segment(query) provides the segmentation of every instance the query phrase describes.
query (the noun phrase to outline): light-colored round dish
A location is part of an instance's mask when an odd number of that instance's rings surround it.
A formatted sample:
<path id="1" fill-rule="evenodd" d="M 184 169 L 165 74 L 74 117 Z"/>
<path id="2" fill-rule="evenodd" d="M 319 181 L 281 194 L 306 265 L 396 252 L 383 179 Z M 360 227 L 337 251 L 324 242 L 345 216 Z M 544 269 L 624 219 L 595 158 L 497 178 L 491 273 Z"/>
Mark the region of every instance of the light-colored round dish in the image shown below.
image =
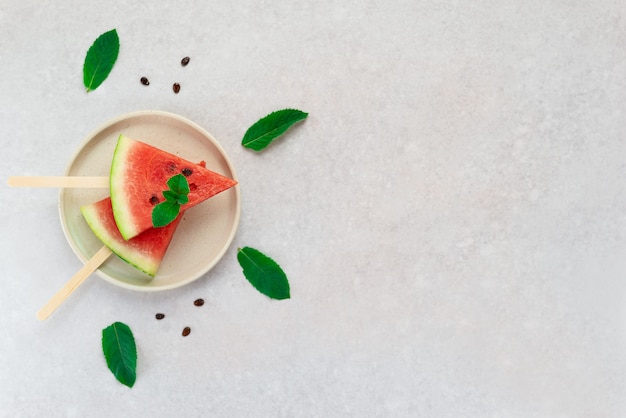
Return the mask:
<path id="1" fill-rule="evenodd" d="M 95 273 L 112 284 L 128 289 L 140 291 L 158 291 L 176 288 L 192 282 L 207 273 L 222 257 L 232 242 L 239 224 L 241 207 L 240 191 L 237 185 L 186 211 L 154 279 L 131 266 L 113 254 L 101 266 Z M 89 135 L 71 159 L 65 172 L 66 176 L 108 176 L 117 138 L 121 134 L 152 145 L 193 162 L 205 161 L 208 169 L 233 179 L 238 180 L 233 167 L 224 150 L 212 136 L 198 125 L 180 116 L 162 111 L 139 111 L 120 116 L 104 124 Z M 80 207 L 109 196 L 109 189 L 66 188 L 59 191 L 59 210 L 63 231 L 72 249 L 84 263 L 104 245 L 93 233 L 81 215 Z"/>

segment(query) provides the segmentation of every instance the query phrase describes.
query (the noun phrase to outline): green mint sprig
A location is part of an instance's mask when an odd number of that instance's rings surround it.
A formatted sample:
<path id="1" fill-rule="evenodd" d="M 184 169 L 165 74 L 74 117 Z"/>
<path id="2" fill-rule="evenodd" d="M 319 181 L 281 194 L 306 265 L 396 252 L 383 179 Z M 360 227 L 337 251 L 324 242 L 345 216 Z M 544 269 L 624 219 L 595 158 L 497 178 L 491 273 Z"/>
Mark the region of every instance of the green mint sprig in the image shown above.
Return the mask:
<path id="1" fill-rule="evenodd" d="M 296 109 L 284 109 L 273 112 L 259 120 L 247 130 L 242 140 L 242 146 L 258 152 L 262 150 L 270 144 L 275 139 L 284 133 L 294 124 L 306 118 L 309 114 Z"/>
<path id="2" fill-rule="evenodd" d="M 88 92 L 96 89 L 107 78 L 113 67 L 118 57 L 120 45 L 118 35 L 115 28 L 102 34 L 93 42 L 86 55 L 83 67 L 83 82 Z"/>
<path id="3" fill-rule="evenodd" d="M 152 223 L 154 227 L 162 227 L 167 225 L 176 219 L 180 211 L 180 207 L 188 202 L 189 185 L 186 178 L 183 174 L 177 174 L 169 179 L 167 182 L 168 190 L 163 191 L 163 195 L 166 200 L 158 204 L 153 208 L 152 215 Z"/>

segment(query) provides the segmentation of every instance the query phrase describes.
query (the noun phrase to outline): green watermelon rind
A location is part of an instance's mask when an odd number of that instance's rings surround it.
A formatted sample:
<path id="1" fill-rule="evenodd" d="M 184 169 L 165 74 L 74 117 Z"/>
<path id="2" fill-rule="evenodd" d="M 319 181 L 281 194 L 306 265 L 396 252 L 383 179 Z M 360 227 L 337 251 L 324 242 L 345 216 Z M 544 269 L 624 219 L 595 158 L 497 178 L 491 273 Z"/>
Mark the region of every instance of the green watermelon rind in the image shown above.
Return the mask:
<path id="1" fill-rule="evenodd" d="M 110 196 L 113 203 L 113 213 L 120 233 L 125 240 L 127 240 L 135 236 L 139 233 L 137 226 L 130 222 L 123 221 L 129 219 L 125 214 L 130 212 L 130 201 L 121 192 L 124 188 L 127 176 L 125 174 L 127 167 L 126 161 L 132 147 L 133 141 L 125 141 L 126 137 L 123 135 L 119 135 L 116 147 L 114 151 L 110 172 Z"/>
<path id="2" fill-rule="evenodd" d="M 160 260 L 155 260 L 154 258 L 146 256 L 142 251 L 135 251 L 124 246 L 115 240 L 108 232 L 100 220 L 99 214 L 95 205 L 85 205 L 80 208 L 82 215 L 91 229 L 98 239 L 120 258 L 137 269 L 145 273 L 152 278 L 155 276 L 160 264 Z"/>

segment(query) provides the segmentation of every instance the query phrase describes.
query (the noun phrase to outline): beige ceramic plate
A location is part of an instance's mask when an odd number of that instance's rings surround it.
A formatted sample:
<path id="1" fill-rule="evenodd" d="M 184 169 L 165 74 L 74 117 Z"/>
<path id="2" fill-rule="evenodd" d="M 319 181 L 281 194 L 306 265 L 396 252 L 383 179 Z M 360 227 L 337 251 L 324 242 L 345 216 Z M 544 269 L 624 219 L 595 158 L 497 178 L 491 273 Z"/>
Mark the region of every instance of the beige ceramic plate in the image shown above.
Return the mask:
<path id="1" fill-rule="evenodd" d="M 156 276 L 152 279 L 114 255 L 108 258 L 96 272 L 102 278 L 123 288 L 142 291 L 154 291 L 171 289 L 190 283 L 208 272 L 222 257 L 233 240 L 239 223 L 241 202 L 238 185 L 190 209 L 185 213 Z M 160 111 L 141 111 L 123 115 L 107 123 L 88 136 L 69 163 L 65 174 L 71 176 L 108 176 L 115 145 L 120 134 L 145 142 L 193 162 L 205 161 L 207 168 L 237 181 L 233 167 L 221 146 L 211 135 L 194 123 L 180 116 Z M 108 189 L 61 189 L 59 196 L 59 209 L 63 230 L 70 245 L 83 263 L 96 253 L 102 246 L 80 214 L 81 205 L 97 201 L 110 195 Z"/>

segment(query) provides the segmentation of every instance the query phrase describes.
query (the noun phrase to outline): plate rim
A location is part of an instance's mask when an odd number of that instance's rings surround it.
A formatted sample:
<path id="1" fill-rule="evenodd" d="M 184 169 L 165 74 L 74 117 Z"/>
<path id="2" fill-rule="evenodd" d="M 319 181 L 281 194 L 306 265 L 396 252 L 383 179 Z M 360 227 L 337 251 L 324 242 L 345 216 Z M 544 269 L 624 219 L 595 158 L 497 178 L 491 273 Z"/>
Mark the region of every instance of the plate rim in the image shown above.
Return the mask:
<path id="1" fill-rule="evenodd" d="M 170 284 L 158 286 L 143 286 L 122 281 L 106 273 L 99 268 L 95 270 L 95 274 L 106 281 L 120 288 L 143 292 L 155 292 L 175 289 L 196 281 L 207 273 L 220 261 L 231 246 L 239 227 L 241 215 L 241 196 L 238 178 L 232 162 L 222 146 L 213 135 L 196 123 L 185 117 L 171 112 L 160 110 L 139 110 L 118 115 L 101 124 L 87 134 L 74 151 L 64 169 L 63 174 L 67 176 L 80 153 L 98 134 L 110 127 L 125 120 L 141 116 L 152 116 L 170 118 L 187 125 L 197 131 L 206 138 L 217 148 L 231 173 L 231 178 L 238 183 L 234 186 L 236 205 L 233 226 L 224 244 L 212 262 L 204 269 L 198 273 L 182 281 Z M 80 260 L 84 263 L 88 262 L 89 257 L 82 253 L 72 241 L 65 214 L 65 207 L 63 199 L 66 192 L 66 188 L 61 188 L 58 193 L 58 199 L 57 203 L 60 221 L 64 235 L 70 247 Z"/>

